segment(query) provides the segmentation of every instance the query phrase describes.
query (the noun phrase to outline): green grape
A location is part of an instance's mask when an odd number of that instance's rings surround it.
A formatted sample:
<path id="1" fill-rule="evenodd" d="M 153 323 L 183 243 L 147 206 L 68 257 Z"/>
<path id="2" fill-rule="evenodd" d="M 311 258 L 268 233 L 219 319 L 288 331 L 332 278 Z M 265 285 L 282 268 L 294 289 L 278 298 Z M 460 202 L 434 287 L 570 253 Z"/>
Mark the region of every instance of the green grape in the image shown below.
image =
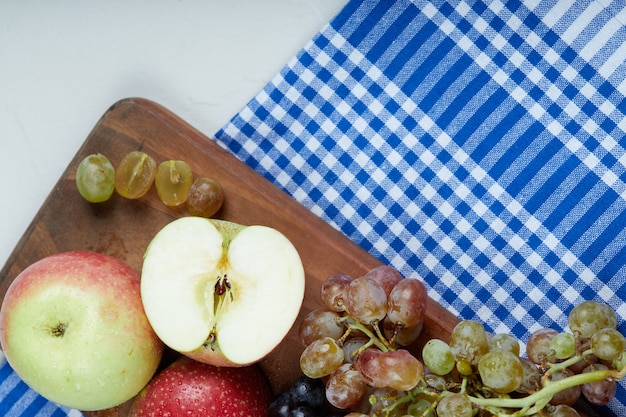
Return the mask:
<path id="1" fill-rule="evenodd" d="M 188 198 L 190 189 L 193 183 L 193 175 L 191 169 L 188 164 L 183 161 L 175 160 L 163 161 L 158 167 L 154 180 L 158 196 L 164 204 L 168 206 L 178 206 L 186 202 Z"/>
<path id="2" fill-rule="evenodd" d="M 480 322 L 472 320 L 464 320 L 456 325 L 451 334 L 449 344 L 452 354 L 456 361 L 458 371 L 463 375 L 468 375 L 472 373 L 472 366 L 477 365 L 480 359 L 489 350 L 487 335 L 482 324 Z"/>
<path id="3" fill-rule="evenodd" d="M 309 344 L 302 353 L 300 359 L 300 366 L 303 373 L 310 378 L 321 378 L 331 374 L 334 371 L 341 366 L 344 360 L 344 354 L 341 348 L 334 339 L 327 337 L 322 337 Z"/>
<path id="4" fill-rule="evenodd" d="M 76 184 L 79 192 L 84 199 L 91 203 L 96 203 L 103 202 L 109 199 L 114 191 L 114 183 L 115 171 L 113 166 L 109 160 L 103 155 L 99 153 L 89 155 L 83 159 L 77 168 L 76 175 Z"/>
<path id="5" fill-rule="evenodd" d="M 550 411 L 548 415 L 550 417 L 581 417 L 579 413 L 574 409 L 571 407 L 567 405 L 559 405 L 550 410 Z"/>
<path id="6" fill-rule="evenodd" d="M 614 359 L 623 352 L 626 345 L 625 337 L 618 331 L 612 328 L 604 328 L 593 334 L 590 339 L 593 352 L 599 359 L 609 361 Z"/>
<path id="7" fill-rule="evenodd" d="M 447 343 L 439 339 L 430 339 L 424 346 L 422 350 L 422 358 L 427 368 L 433 373 L 437 375 L 448 375 L 454 368 L 456 363 L 450 347 Z"/>
<path id="8" fill-rule="evenodd" d="M 187 203 L 189 213 L 194 216 L 209 217 L 213 216 L 222 206 L 224 201 L 224 192 L 220 183 L 214 179 L 203 177 L 195 180 L 190 188 Z"/>
<path id="9" fill-rule="evenodd" d="M 625 368 L 626 366 L 626 350 L 624 351 L 623 351 L 612 361 L 613 367 L 619 371 Z"/>
<path id="10" fill-rule="evenodd" d="M 505 333 L 497 334 L 489 338 L 489 351 L 502 350 L 509 351 L 517 356 L 520 352 L 520 345 L 518 340 L 512 335 Z"/>
<path id="11" fill-rule="evenodd" d="M 549 342 L 549 348 L 553 353 L 556 358 L 560 360 L 568 358 L 575 354 L 576 344 L 574 336 L 570 333 L 563 332 L 555 335 Z"/>
<path id="12" fill-rule="evenodd" d="M 478 368 L 483 384 L 498 393 L 503 394 L 509 393 L 517 389 L 522 382 L 524 371 L 522 364 L 517 356 L 511 352 L 502 350 L 489 352 L 482 356 L 478 364 Z"/>
<path id="13" fill-rule="evenodd" d="M 150 156 L 144 152 L 138 151 L 132 151 L 124 156 L 117 168 L 115 179 L 115 190 L 123 197 L 130 199 L 136 199 L 141 197 L 147 193 L 153 184 L 157 168 L 155 160 Z"/>
<path id="14" fill-rule="evenodd" d="M 473 415 L 471 402 L 467 395 L 458 393 L 454 393 L 446 396 L 440 401 L 436 408 L 437 415 L 441 417 L 470 417 Z"/>
<path id="15" fill-rule="evenodd" d="M 433 398 L 426 395 L 418 395 L 412 403 L 408 407 L 407 411 L 407 415 L 412 416 L 430 417 L 434 417 Z"/>
<path id="16" fill-rule="evenodd" d="M 569 326 L 572 332 L 578 332 L 582 338 L 588 338 L 598 331 L 604 328 L 611 328 L 615 329 L 617 325 L 617 320 L 616 313 L 607 305 L 603 303 L 592 301 L 585 301 L 573 308 L 568 317 Z"/>

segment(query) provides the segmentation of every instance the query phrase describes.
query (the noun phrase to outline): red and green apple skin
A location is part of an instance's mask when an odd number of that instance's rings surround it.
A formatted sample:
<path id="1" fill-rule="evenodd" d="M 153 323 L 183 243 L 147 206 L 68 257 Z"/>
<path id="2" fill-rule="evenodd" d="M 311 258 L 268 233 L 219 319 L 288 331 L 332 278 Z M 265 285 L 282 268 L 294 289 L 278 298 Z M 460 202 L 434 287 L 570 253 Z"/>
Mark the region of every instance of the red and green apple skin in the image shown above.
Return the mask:
<path id="1" fill-rule="evenodd" d="M 24 382 L 41 395 L 58 404 L 82 410 L 99 410 L 109 408 L 130 400 L 145 386 L 154 374 L 160 362 L 164 347 L 149 324 L 140 297 L 140 275 L 124 262 L 114 257 L 89 251 L 72 251 L 54 254 L 35 262 L 18 275 L 7 290 L 0 312 L 0 344 L 9 363 Z"/>

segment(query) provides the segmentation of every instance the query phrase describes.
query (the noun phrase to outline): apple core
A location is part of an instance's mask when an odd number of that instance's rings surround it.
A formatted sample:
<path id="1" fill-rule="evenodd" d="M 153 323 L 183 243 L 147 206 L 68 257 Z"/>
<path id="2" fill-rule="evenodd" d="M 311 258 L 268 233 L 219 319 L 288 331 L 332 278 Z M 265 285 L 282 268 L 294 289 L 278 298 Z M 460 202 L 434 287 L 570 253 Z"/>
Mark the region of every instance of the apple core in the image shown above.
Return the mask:
<path id="1" fill-rule="evenodd" d="M 151 325 L 164 343 L 173 349 L 201 361 L 212 364 L 240 366 L 253 363 L 263 358 L 283 339 L 297 318 L 304 296 L 304 271 L 301 260 L 294 246 L 283 234 L 267 226 L 244 226 L 221 220 L 185 216 L 168 224 L 155 235 L 146 252 L 142 273 L 141 292 L 145 310 Z"/>

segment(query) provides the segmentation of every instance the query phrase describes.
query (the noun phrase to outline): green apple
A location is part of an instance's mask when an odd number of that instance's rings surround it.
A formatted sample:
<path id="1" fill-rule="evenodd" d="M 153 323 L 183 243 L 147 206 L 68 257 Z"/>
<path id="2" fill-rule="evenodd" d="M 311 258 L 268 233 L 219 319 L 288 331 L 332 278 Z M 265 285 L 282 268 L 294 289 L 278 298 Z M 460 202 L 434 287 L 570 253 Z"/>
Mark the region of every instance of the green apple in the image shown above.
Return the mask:
<path id="1" fill-rule="evenodd" d="M 174 350 L 199 361 L 218 366 L 245 366 L 261 360 L 281 342 L 295 322 L 303 302 L 305 283 L 304 269 L 298 252 L 290 241 L 276 229 L 259 225 L 245 226 L 221 220 L 193 217 L 183 217 L 168 224 L 156 234 L 146 250 L 142 271 L 141 294 L 147 316 L 154 330 L 164 343 Z"/>
<path id="2" fill-rule="evenodd" d="M 237 367 L 218 367 L 198 362 L 183 356 L 154 377 L 133 402 L 129 417 L 167 416 L 210 417 L 267 417 L 269 413 L 269 405 L 272 399 L 271 390 L 267 381 L 257 366 Z"/>
<path id="3" fill-rule="evenodd" d="M 122 261 L 110 256 L 87 251 L 72 251 L 52 255 L 35 262 L 18 275 L 7 290 L 0 312 L 0 342 L 8 362 L 24 382 L 47 399 L 65 406 L 82 410 L 100 410 L 116 406 L 134 397 L 148 382 L 156 370 L 163 352 L 163 345 L 150 326 L 143 309 L 140 296 L 140 275 Z"/>

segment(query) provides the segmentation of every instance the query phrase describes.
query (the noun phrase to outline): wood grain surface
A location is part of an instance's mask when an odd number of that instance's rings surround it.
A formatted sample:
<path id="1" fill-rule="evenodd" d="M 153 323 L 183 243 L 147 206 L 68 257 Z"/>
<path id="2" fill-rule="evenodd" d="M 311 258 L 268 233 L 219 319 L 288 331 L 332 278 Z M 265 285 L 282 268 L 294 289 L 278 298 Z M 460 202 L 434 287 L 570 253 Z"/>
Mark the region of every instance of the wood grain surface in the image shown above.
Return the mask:
<path id="1" fill-rule="evenodd" d="M 331 273 L 344 272 L 356 278 L 381 263 L 231 154 L 162 106 L 144 99 L 130 98 L 117 102 L 105 112 L 73 159 L 19 242 L 0 273 L 0 297 L 4 298 L 8 286 L 21 271 L 34 262 L 53 253 L 72 250 L 91 250 L 115 256 L 140 271 L 144 252 L 150 240 L 161 228 L 174 219 L 188 214 L 185 206 L 174 208 L 165 206 L 159 199 L 154 188 L 140 200 L 127 200 L 115 194 L 105 203 L 91 204 L 84 201 L 75 188 L 75 170 L 79 162 L 88 154 L 100 152 L 107 156 L 116 167 L 125 154 L 134 150 L 142 150 L 153 156 L 157 163 L 170 159 L 182 159 L 191 166 L 195 176 L 208 176 L 220 181 L 225 191 L 225 204 L 215 217 L 247 225 L 260 224 L 276 228 L 291 240 L 300 253 L 306 273 L 305 301 L 298 320 L 289 334 L 276 350 L 260 363 L 275 392 L 284 391 L 300 374 L 298 359 L 304 347 L 297 341 L 297 328 L 302 317 L 312 310 L 321 306 L 319 294 L 321 282 Z M 431 300 L 420 341 L 436 337 L 447 339 L 458 319 Z M 110 410 L 84 413 L 89 416 L 126 416 L 128 403 Z M 176 357 L 169 351 L 164 358 L 164 365 Z M 415 352 L 421 350 L 421 341 L 413 348 Z"/>

